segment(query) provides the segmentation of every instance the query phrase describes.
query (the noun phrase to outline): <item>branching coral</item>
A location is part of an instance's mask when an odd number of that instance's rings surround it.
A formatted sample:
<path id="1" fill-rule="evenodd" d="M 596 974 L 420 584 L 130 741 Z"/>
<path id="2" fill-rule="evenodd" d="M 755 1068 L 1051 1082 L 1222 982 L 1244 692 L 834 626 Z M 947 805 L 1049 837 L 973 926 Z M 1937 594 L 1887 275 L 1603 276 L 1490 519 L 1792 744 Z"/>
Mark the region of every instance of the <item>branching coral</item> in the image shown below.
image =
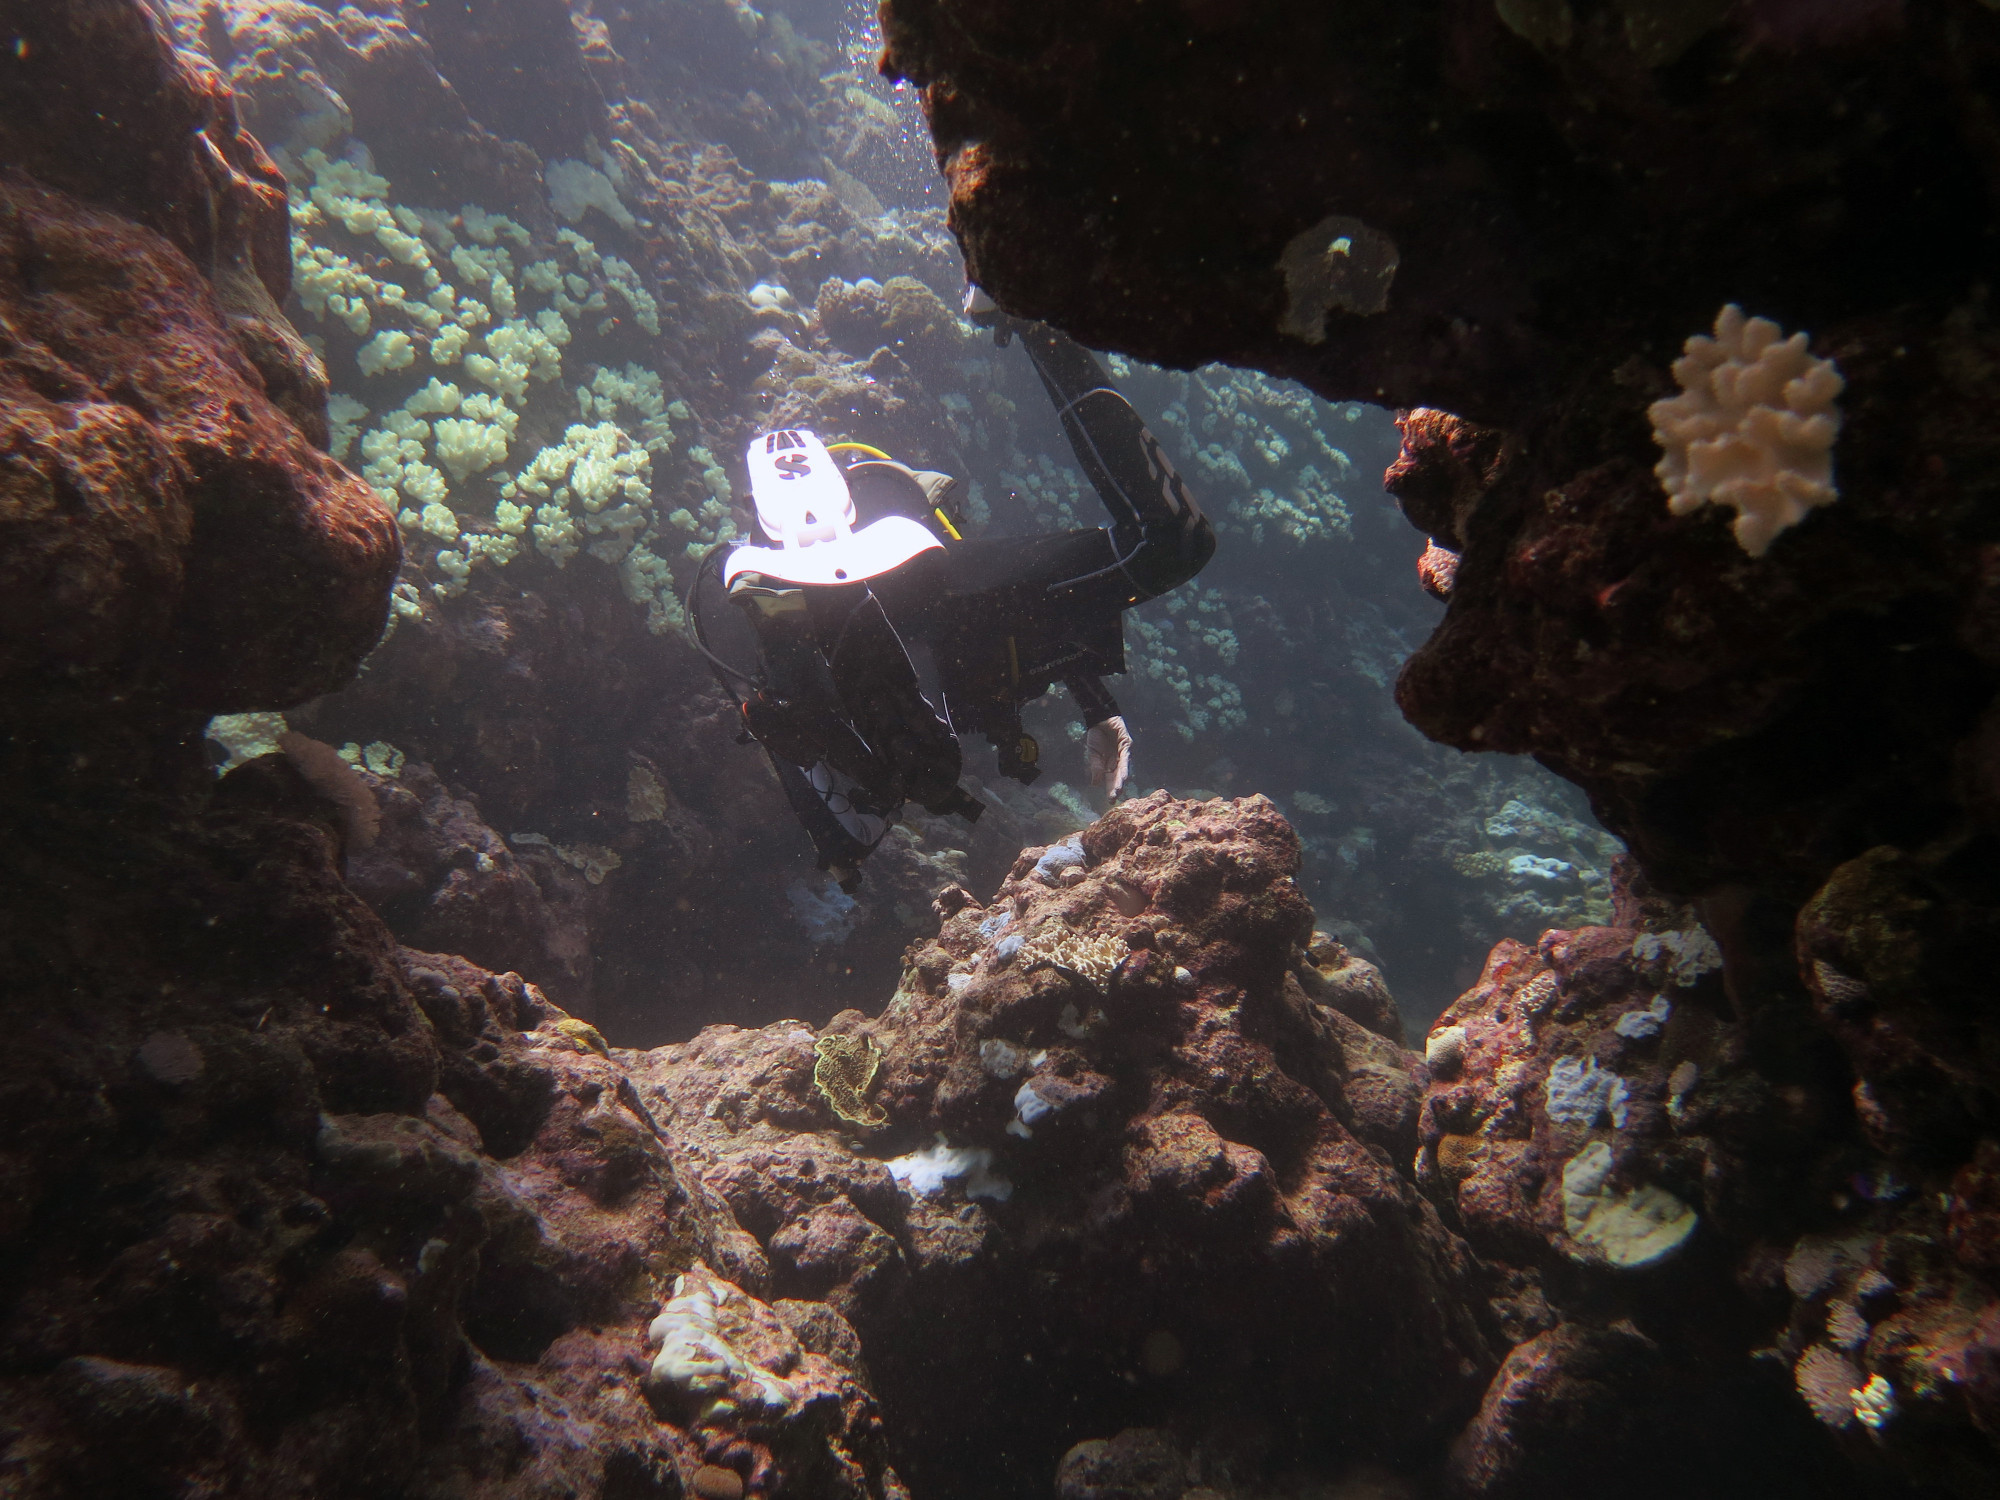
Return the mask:
<path id="1" fill-rule="evenodd" d="M 1656 469 L 1674 515 L 1687 515 L 1707 504 L 1725 505 L 1738 512 L 1733 532 L 1746 553 L 1760 558 L 1778 534 L 1838 497 L 1832 478 L 1832 451 L 1841 425 L 1836 400 L 1845 385 L 1831 361 L 1813 357 L 1803 332 L 1784 339 L 1776 323 L 1747 316 L 1732 303 L 1719 313 L 1712 336 L 1691 336 L 1672 368 L 1683 393 L 1651 404 L 1649 415 L 1664 455 Z"/>

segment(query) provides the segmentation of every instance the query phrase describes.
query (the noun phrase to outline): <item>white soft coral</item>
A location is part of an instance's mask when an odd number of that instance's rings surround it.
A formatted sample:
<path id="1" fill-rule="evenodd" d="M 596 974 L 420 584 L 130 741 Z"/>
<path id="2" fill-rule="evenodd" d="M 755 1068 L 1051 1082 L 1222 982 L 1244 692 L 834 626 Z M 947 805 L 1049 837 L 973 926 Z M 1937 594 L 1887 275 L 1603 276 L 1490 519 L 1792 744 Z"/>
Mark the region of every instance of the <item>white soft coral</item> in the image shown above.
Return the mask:
<path id="1" fill-rule="evenodd" d="M 1845 384 L 1832 362 L 1811 355 L 1804 332 L 1786 338 L 1769 319 L 1748 317 L 1733 303 L 1719 313 L 1712 336 L 1692 336 L 1671 369 L 1683 393 L 1651 404 L 1649 416 L 1664 455 L 1655 468 L 1675 515 L 1685 515 L 1710 502 L 1736 509 L 1735 537 L 1748 555 L 1761 557 L 1777 534 L 1838 497 L 1832 481 L 1832 452 L 1841 421 L 1836 401 Z"/>

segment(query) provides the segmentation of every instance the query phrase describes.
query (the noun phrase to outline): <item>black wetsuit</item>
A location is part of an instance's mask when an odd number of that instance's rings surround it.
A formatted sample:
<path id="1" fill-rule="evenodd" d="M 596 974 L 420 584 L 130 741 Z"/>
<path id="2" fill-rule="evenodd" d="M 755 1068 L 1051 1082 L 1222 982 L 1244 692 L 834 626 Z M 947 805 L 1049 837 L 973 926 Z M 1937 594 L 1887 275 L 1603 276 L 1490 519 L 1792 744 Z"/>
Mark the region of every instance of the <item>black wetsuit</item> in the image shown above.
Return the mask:
<path id="1" fill-rule="evenodd" d="M 919 475 L 896 464 L 861 464 L 848 472 L 860 528 L 893 511 L 930 525 L 945 545 L 867 582 L 825 587 L 739 585 L 732 595 L 751 612 L 764 684 L 743 699 L 746 727 L 764 744 L 820 859 L 851 886 L 854 871 L 907 799 L 938 812 L 977 817 L 981 805 L 959 790 L 959 734 L 979 731 L 995 745 L 1002 771 L 1026 784 L 1039 775 L 1038 748 L 1022 729 L 1021 708 L 1059 681 L 1068 686 L 1088 729 L 1119 712 L 1101 677 L 1125 670 L 1122 611 L 1193 578 L 1214 553 L 1214 533 L 1159 445 L 1092 354 L 1044 324 L 1007 323 L 1001 335 L 1018 334 L 1055 406 L 1071 448 L 1111 517 L 1111 526 L 1016 538 L 958 539 L 939 515 L 940 475 Z M 941 707 L 923 697 L 905 645 L 913 639 L 926 645 L 936 668 Z"/>
<path id="2" fill-rule="evenodd" d="M 1060 681 L 1069 687 L 1088 728 L 1119 712 L 1101 677 L 1125 671 L 1122 612 L 1194 577 L 1214 554 L 1214 533 L 1156 440 L 1089 351 L 1044 324 L 1015 325 L 1059 416 L 1072 450 L 1112 519 L 1112 526 L 1023 538 L 971 539 L 948 548 L 943 586 L 926 629 L 951 721 L 960 732 L 981 731 L 995 744 L 1004 773 L 1029 782 L 1037 772 L 1020 726 L 1020 708 Z"/>

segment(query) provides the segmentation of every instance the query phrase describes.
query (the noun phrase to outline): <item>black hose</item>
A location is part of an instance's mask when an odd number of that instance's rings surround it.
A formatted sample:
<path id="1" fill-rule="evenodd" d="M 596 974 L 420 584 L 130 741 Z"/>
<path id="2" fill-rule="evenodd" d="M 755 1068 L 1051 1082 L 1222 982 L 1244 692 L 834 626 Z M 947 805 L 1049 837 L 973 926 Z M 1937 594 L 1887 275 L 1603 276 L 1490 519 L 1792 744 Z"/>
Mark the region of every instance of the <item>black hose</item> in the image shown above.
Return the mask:
<path id="1" fill-rule="evenodd" d="M 727 549 L 734 549 L 734 542 L 720 542 L 703 556 L 683 599 L 684 613 L 689 623 L 697 649 L 720 671 L 749 686 L 754 693 L 765 685 L 758 677 L 744 672 L 724 660 L 709 647 L 697 601 L 702 578 L 716 559 Z"/>

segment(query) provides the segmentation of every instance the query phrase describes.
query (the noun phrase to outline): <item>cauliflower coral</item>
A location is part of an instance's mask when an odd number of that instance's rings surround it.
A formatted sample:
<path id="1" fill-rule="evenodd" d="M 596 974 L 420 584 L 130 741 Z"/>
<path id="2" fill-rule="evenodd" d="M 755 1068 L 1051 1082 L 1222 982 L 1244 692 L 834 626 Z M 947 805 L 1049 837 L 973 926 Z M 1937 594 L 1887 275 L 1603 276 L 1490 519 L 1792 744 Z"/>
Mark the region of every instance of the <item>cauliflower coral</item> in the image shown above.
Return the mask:
<path id="1" fill-rule="evenodd" d="M 1683 356 L 1671 366 L 1682 394 L 1652 403 L 1648 413 L 1664 455 L 1655 468 L 1674 515 L 1686 515 L 1708 503 L 1735 508 L 1734 536 L 1747 554 L 1760 558 L 1779 533 L 1838 497 L 1832 479 L 1832 451 L 1841 423 L 1836 401 L 1845 385 L 1832 361 L 1812 356 L 1804 332 L 1785 338 L 1777 324 L 1729 304 L 1718 314 L 1713 335 L 1688 338 Z"/>

